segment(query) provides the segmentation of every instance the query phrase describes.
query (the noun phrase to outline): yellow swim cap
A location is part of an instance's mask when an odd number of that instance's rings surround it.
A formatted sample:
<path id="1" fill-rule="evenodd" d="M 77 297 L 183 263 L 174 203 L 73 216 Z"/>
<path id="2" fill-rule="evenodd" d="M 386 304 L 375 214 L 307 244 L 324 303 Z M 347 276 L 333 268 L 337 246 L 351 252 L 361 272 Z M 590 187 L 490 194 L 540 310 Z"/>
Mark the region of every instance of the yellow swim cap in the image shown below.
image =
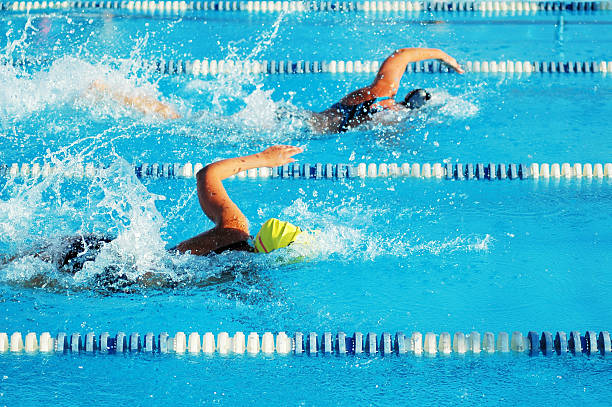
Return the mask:
<path id="1" fill-rule="evenodd" d="M 290 223 L 273 218 L 271 218 L 262 225 L 254 240 L 254 245 L 256 253 L 268 253 L 274 250 L 285 247 L 292 243 L 298 235 L 302 232 L 300 228 Z"/>

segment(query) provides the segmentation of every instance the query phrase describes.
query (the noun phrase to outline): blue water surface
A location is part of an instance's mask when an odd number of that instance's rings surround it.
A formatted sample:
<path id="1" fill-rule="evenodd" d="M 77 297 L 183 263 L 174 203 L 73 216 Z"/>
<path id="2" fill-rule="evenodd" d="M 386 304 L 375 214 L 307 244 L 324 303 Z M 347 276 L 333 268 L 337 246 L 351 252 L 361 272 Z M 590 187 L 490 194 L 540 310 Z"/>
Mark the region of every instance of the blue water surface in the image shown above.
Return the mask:
<path id="1" fill-rule="evenodd" d="M 0 163 L 51 162 L 68 172 L 77 162 L 104 165 L 94 179 L 74 180 L 59 173 L 42 180 L 0 180 L 0 332 L 151 332 L 288 332 L 424 332 L 610 331 L 609 293 L 612 288 L 612 184 L 609 179 L 470 181 L 402 178 L 331 180 L 227 180 L 224 186 L 249 219 L 252 234 L 269 217 L 280 217 L 303 227 L 312 236 L 311 245 L 284 249 L 267 256 L 245 253 L 226 253 L 201 258 L 168 252 L 168 247 L 212 227 L 196 200 L 194 179 L 136 179 L 132 166 L 142 163 L 202 163 L 255 152 L 275 143 L 302 145 L 299 163 L 576 163 L 610 163 L 609 118 L 612 112 L 612 81 L 604 74 L 459 75 L 453 74 L 406 74 L 399 96 L 418 86 L 430 90 L 434 99 L 419 113 L 393 116 L 395 126 L 369 125 L 341 134 L 317 134 L 309 128 L 304 111 L 323 111 L 350 91 L 370 83 L 374 74 L 164 76 L 141 69 L 141 62 L 153 59 L 232 59 L 279 60 L 382 59 L 396 48 L 407 46 L 439 47 L 460 60 L 610 60 L 609 13 L 528 16 L 348 14 L 320 13 L 279 15 L 201 12 L 177 16 L 149 16 L 87 10 L 1 14 L 3 60 L 39 58 L 41 65 L 22 67 L 0 65 Z M 200 404 L 246 405 L 521 404 L 531 403 L 607 405 L 612 393 L 609 357 L 595 355 L 534 356 L 507 354 L 426 357 L 404 356 L 252 356 L 17 354 L 0 354 L 0 405 L 81 404 L 187 405 Z M 83 233 L 109 234 L 116 239 L 78 274 L 68 275 L 27 253 L 38 246 Z M 99 79 L 121 92 L 153 96 L 174 106 L 183 117 L 173 121 L 147 116 L 89 89 Z"/>

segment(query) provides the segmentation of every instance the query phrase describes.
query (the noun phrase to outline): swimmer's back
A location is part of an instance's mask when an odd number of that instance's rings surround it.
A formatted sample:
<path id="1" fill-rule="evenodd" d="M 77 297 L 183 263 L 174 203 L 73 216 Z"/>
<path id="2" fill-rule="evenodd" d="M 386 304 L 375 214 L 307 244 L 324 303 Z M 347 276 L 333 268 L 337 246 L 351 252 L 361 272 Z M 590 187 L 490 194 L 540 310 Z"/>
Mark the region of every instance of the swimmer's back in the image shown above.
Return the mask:
<path id="1" fill-rule="evenodd" d="M 64 272 L 74 274 L 81 270 L 86 261 L 94 261 L 104 246 L 114 240 L 114 237 L 106 235 L 85 234 L 65 237 L 56 242 L 50 244 L 38 251 L 35 255 L 45 261 L 54 264 L 60 272 Z M 218 254 L 227 251 L 247 251 L 252 252 L 253 248 L 249 245 L 247 241 L 241 241 L 233 244 L 215 249 L 211 253 Z"/>

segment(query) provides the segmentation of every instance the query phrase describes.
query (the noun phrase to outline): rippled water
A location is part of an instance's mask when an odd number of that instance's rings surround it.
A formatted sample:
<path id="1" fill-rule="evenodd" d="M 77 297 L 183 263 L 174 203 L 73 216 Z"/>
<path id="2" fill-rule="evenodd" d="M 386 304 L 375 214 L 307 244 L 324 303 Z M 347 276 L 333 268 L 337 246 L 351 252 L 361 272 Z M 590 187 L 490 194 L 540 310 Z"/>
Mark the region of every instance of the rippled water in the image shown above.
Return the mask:
<path id="1" fill-rule="evenodd" d="M 19 13 L 1 15 L 3 62 L 8 58 L 42 57 L 43 66 L 13 67 L 0 64 L 0 162 L 51 162 L 62 171 L 43 180 L 0 180 L 0 332 L 66 332 L 257 331 L 405 332 L 607 330 L 612 316 L 608 307 L 612 238 L 612 188 L 607 180 L 461 182 L 407 179 L 293 180 L 227 180 L 226 189 L 248 217 L 253 232 L 269 217 L 282 217 L 308 230 L 308 242 L 265 256 L 247 253 L 227 253 L 205 257 L 174 254 L 166 249 L 212 226 L 198 207 L 194 180 L 136 179 L 132 165 L 144 162 L 209 162 L 284 142 L 305 147 L 300 163 L 419 162 L 610 162 L 612 143 L 607 135 L 612 104 L 610 77 L 598 74 L 509 76 L 412 74 L 403 80 L 401 94 L 420 86 L 434 94 L 431 103 L 419 113 L 390 114 L 395 126 L 368 125 L 341 135 L 318 135 L 307 126 L 304 110 L 321 111 L 373 78 L 369 74 L 175 76 L 165 78 L 141 68 L 149 58 L 286 59 L 381 58 L 397 47 L 415 45 L 442 47 L 460 59 L 606 59 L 608 16 L 567 16 L 565 33 L 560 38 L 556 18 L 534 17 L 486 23 L 477 18 L 449 18 L 446 25 L 381 15 L 358 19 L 339 15 L 249 16 L 223 13 L 181 17 L 141 18 L 86 11 L 27 16 Z M 610 361 L 598 356 L 531 358 L 521 355 L 435 358 L 395 357 L 223 357 L 36 355 L 0 355 L 0 405 L 36 405 L 52 396 L 61 404 L 80 404 L 103 397 L 115 403 L 187 405 L 198 402 L 229 404 L 362 404 L 505 404 L 579 402 L 603 404 L 609 399 Z M 111 240 L 74 275 L 32 253 L 42 247 L 57 248 L 66 235 L 109 235 Z M 128 93 L 153 96 L 173 105 L 183 118 L 173 121 L 145 116 L 89 89 L 95 79 Z M 73 180 L 61 174 L 86 161 L 106 165 L 93 180 Z"/>

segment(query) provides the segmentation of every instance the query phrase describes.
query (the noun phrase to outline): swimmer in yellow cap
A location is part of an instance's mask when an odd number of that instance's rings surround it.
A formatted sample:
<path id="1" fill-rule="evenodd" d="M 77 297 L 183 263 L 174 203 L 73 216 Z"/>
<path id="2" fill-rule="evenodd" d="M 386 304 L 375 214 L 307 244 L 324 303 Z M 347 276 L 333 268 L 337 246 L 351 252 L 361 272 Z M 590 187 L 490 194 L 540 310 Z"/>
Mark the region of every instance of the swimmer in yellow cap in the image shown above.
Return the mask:
<path id="1" fill-rule="evenodd" d="M 277 219 L 271 219 L 265 222 L 255 237 L 252 246 L 248 243 L 251 237 L 246 217 L 228 195 L 222 183 L 223 180 L 242 171 L 262 167 L 275 167 L 294 162 L 293 156 L 304 151 L 299 147 L 284 145 L 275 145 L 255 154 L 227 159 L 215 162 L 206 166 L 197 173 L 197 191 L 200 204 L 206 216 L 215 223 L 215 227 L 196 236 L 179 243 L 173 250 L 181 252 L 189 252 L 195 255 L 206 255 L 213 252 L 218 253 L 228 250 L 254 251 L 258 253 L 268 253 L 274 250 L 285 247 L 292 243 L 302 231 L 299 227 Z"/>

